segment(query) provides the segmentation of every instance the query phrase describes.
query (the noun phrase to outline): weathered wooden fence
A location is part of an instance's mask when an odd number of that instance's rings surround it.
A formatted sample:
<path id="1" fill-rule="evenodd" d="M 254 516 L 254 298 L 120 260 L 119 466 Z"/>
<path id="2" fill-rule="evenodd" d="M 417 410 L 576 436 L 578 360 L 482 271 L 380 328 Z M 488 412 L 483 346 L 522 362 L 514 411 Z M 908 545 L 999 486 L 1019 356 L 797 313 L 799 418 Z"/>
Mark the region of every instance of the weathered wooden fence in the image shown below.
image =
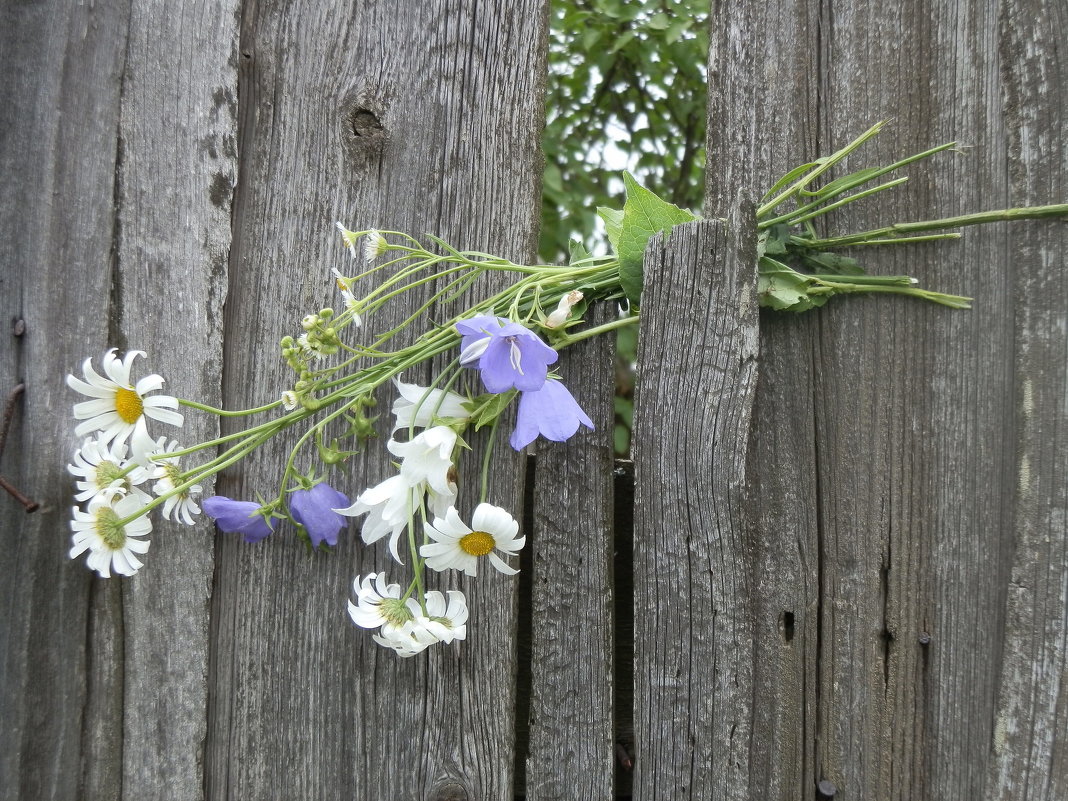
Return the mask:
<path id="1" fill-rule="evenodd" d="M 547 8 L 542 0 L 412 2 L 56 0 L 2 6 L 1 297 L 12 330 L 0 355 L 1 391 L 25 384 L 0 463 L 7 480 L 42 504 L 34 514 L 0 493 L 5 578 L 0 643 L 0 797 L 28 799 L 506 799 L 815 799 L 1068 798 L 1068 231 L 1062 221 L 969 231 L 964 241 L 869 255 L 874 270 L 920 274 L 932 286 L 977 297 L 971 313 L 902 300 L 849 299 L 800 317 L 757 313 L 750 211 L 763 188 L 788 167 L 828 152 L 879 118 L 897 122 L 873 147 L 886 159 L 956 137 L 967 148 L 919 170 L 900 198 L 841 211 L 847 226 L 1068 198 L 1068 74 L 1063 0 L 886 3 L 740 0 L 714 7 L 706 217 L 648 249 L 635 430 L 634 494 L 613 492 L 610 347 L 588 342 L 563 357 L 570 382 L 599 429 L 566 447 L 539 444 L 525 502 L 530 542 L 520 579 L 459 580 L 475 610 L 468 642 L 402 662 L 350 627 L 344 608 L 353 576 L 378 568 L 382 554 L 348 538 L 333 556 L 312 558 L 282 537 L 253 548 L 198 527 L 159 526 L 147 567 L 131 580 L 100 580 L 67 560 L 72 399 L 62 376 L 109 345 L 145 349 L 177 393 L 240 407 L 275 396 L 284 381 L 274 344 L 302 314 L 333 297 L 328 268 L 344 263 L 331 221 L 435 233 L 458 246 L 534 258 Z M 220 479 L 219 492 L 246 497 L 269 482 L 282 451 L 273 450 Z M 524 506 L 524 461 L 497 459 L 492 496 L 515 510 Z M 352 464 L 352 492 L 382 477 L 386 461 L 374 454 Z"/>

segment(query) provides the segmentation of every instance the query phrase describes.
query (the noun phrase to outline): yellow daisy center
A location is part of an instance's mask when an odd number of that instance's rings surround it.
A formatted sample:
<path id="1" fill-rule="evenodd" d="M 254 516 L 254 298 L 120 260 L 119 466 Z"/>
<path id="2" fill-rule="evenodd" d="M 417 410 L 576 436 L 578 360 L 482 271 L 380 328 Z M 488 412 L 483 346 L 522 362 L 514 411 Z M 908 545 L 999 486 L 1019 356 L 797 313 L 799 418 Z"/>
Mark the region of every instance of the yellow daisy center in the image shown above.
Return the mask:
<path id="1" fill-rule="evenodd" d="M 131 424 L 136 422 L 143 415 L 143 402 L 139 395 L 132 388 L 119 387 L 116 392 L 115 400 L 116 412 L 123 421 Z"/>
<path id="2" fill-rule="evenodd" d="M 126 543 L 126 532 L 117 513 L 111 507 L 103 507 L 97 513 L 95 524 L 96 532 L 107 547 L 113 551 L 120 550 Z"/>
<path id="3" fill-rule="evenodd" d="M 473 531 L 461 538 L 459 545 L 461 549 L 468 554 L 476 557 L 485 555 L 491 552 L 495 545 L 495 539 L 491 534 L 481 531 Z"/>

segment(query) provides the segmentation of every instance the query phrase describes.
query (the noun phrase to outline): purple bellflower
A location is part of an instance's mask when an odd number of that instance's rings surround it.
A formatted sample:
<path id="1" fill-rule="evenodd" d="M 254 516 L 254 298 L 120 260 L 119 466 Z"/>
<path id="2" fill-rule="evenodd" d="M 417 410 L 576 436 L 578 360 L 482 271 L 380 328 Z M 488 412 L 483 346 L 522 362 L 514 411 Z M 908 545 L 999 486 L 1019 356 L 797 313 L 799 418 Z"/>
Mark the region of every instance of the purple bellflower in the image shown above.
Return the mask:
<path id="1" fill-rule="evenodd" d="M 486 389 L 491 393 L 501 393 L 513 388 L 526 392 L 539 390 L 545 383 L 549 365 L 557 362 L 558 354 L 534 333 L 520 324 L 498 317 L 484 315 L 456 323 L 456 329 L 462 335 L 460 363 L 471 367 L 476 360 Z"/>
<path id="2" fill-rule="evenodd" d="M 204 512 L 214 519 L 219 529 L 226 533 L 241 533 L 245 542 L 251 543 L 261 541 L 272 533 L 273 529 L 265 518 L 257 513 L 261 507 L 258 503 L 247 501 L 236 501 L 224 496 L 213 496 L 203 499 L 201 505 Z"/>
<path id="3" fill-rule="evenodd" d="M 346 495 L 324 483 L 317 483 L 309 489 L 298 489 L 291 493 L 289 505 L 293 519 L 306 529 L 314 547 L 318 548 L 323 541 L 332 546 L 336 546 L 338 531 L 348 524 L 346 518 L 338 514 L 334 509 L 348 507 L 350 502 Z"/>
<path id="4" fill-rule="evenodd" d="M 518 451 L 536 439 L 539 434 L 552 441 L 564 441 L 574 435 L 581 424 L 594 430 L 593 422 L 580 407 L 572 395 L 560 381 L 549 378 L 539 390 L 523 392 L 519 402 L 516 425 L 510 439 L 511 446 Z"/>

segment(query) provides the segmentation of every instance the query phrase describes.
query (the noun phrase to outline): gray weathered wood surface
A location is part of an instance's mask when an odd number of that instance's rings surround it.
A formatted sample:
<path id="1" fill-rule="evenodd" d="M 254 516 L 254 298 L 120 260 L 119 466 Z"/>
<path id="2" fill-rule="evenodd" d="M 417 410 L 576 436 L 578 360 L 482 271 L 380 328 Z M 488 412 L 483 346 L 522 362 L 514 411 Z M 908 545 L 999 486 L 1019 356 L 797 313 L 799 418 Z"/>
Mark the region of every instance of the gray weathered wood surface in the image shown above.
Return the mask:
<path id="1" fill-rule="evenodd" d="M 558 371 L 597 429 L 565 444 L 538 441 L 534 481 L 531 657 L 530 740 L 525 776 L 526 795 L 530 800 L 613 799 L 613 631 L 612 558 L 614 545 L 612 500 L 614 363 L 611 336 L 584 341 L 561 355 Z M 596 305 L 586 317 L 593 324 L 610 321 L 617 306 Z"/>
<path id="2" fill-rule="evenodd" d="M 754 227 L 706 220 L 674 228 L 667 244 L 659 234 L 647 247 L 636 387 L 633 450 L 635 477 L 634 552 L 634 613 L 635 797 L 643 799 L 710 798 L 723 800 L 748 797 L 748 755 L 752 724 L 752 619 L 745 491 L 746 459 L 757 372 L 757 320 Z"/>
<path id="3" fill-rule="evenodd" d="M 800 319 L 762 315 L 760 375 L 749 476 L 751 501 L 759 517 L 754 539 L 756 666 L 751 798 L 811 798 L 822 780 L 850 799 L 1061 797 L 1067 773 L 1057 747 L 1064 735 L 1065 615 L 1064 381 L 1065 359 L 1064 223 L 968 230 L 962 242 L 862 255 L 876 273 L 916 273 L 926 285 L 977 297 L 973 312 L 954 312 L 905 300 L 845 300 Z M 738 130 L 762 132 L 750 167 L 757 186 L 766 185 L 790 166 L 831 152 L 877 119 L 895 118 L 867 155 L 849 160 L 854 170 L 956 138 L 968 147 L 914 170 L 907 193 L 843 210 L 835 225 L 841 230 L 1018 204 L 1065 200 L 1064 55 L 1052 43 L 1066 10 L 1058 3 L 835 5 L 788 3 L 720 4 L 714 24 L 727 70 L 711 87 L 709 164 L 738 145 Z M 715 184 L 725 169 L 709 172 L 711 211 L 737 188 Z"/>

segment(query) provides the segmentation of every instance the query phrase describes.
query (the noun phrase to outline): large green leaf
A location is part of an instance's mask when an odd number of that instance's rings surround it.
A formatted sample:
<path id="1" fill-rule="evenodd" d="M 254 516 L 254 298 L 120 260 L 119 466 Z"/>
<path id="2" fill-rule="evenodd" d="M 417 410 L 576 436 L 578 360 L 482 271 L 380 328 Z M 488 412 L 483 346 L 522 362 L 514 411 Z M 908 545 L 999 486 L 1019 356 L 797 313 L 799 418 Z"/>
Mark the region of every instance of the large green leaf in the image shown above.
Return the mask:
<path id="1" fill-rule="evenodd" d="M 618 253 L 620 268 L 620 282 L 633 307 L 638 305 L 643 281 L 643 261 L 645 248 L 649 240 L 657 233 L 668 235 L 675 225 L 699 219 L 693 213 L 667 202 L 639 184 L 627 171 L 623 175 L 626 197 L 622 217 L 622 225 L 618 235 Z"/>

